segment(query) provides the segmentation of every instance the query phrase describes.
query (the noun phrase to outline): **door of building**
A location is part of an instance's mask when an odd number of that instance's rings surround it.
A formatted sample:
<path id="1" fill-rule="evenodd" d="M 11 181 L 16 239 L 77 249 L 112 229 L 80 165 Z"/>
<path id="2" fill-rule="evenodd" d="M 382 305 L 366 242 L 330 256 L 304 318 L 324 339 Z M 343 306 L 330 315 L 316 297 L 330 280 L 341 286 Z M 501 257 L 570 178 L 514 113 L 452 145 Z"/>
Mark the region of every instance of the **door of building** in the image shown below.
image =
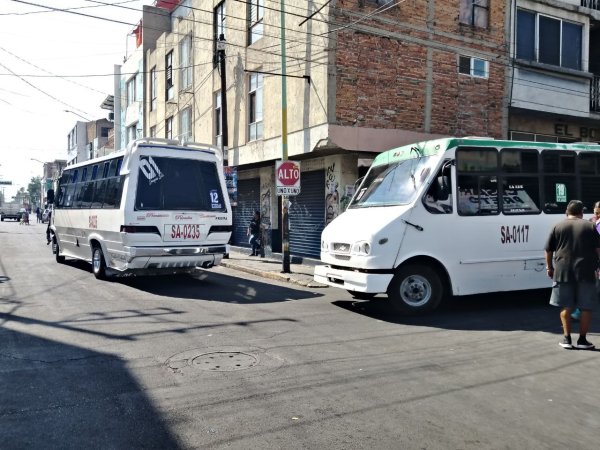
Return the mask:
<path id="1" fill-rule="evenodd" d="M 238 187 L 237 206 L 233 208 L 233 230 L 232 239 L 233 245 L 245 247 L 249 247 L 249 238 L 246 233 L 249 224 L 252 218 L 254 211 L 260 211 L 260 178 L 252 178 L 254 179 L 238 180 Z"/>

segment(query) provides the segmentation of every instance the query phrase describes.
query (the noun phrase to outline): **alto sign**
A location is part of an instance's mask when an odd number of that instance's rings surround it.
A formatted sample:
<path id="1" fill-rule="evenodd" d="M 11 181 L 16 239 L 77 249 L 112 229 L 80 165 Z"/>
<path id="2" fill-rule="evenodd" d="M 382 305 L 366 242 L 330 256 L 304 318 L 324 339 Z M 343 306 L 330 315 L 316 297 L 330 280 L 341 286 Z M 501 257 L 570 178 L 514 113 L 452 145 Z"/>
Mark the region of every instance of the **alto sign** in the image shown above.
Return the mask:
<path id="1" fill-rule="evenodd" d="M 300 163 L 296 161 L 291 161 L 276 161 L 275 175 L 276 181 L 276 187 L 277 195 L 298 195 L 300 192 Z"/>

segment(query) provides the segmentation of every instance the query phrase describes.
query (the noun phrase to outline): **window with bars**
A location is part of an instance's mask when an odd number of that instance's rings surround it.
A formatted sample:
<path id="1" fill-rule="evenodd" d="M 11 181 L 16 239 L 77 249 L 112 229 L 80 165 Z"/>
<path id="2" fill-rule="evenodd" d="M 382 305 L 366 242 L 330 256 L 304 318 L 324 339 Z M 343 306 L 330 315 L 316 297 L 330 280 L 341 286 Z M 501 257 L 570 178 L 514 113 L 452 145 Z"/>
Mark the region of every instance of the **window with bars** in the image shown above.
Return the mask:
<path id="1" fill-rule="evenodd" d="M 248 100 L 249 108 L 249 141 L 260 139 L 263 137 L 263 74 L 257 73 L 252 73 L 249 77 L 249 96 Z"/>
<path id="2" fill-rule="evenodd" d="M 248 45 L 252 44 L 258 41 L 263 35 L 264 26 L 263 22 L 264 8 L 264 0 L 248 0 Z"/>
<path id="3" fill-rule="evenodd" d="M 583 25 L 544 15 L 535 12 L 522 9 L 517 10 L 517 58 L 525 60 L 543 63 L 582 71 L 582 45 Z"/>
<path id="4" fill-rule="evenodd" d="M 191 35 L 187 35 L 180 41 L 179 48 L 179 58 L 180 80 L 180 90 L 183 90 L 191 86 L 192 82 L 193 68 L 191 57 Z"/>
<path id="5" fill-rule="evenodd" d="M 179 114 L 179 138 L 184 142 L 192 142 L 192 113 L 191 106 L 182 110 Z"/>
<path id="6" fill-rule="evenodd" d="M 127 106 L 129 106 L 133 104 L 136 100 L 136 81 L 137 77 L 135 74 L 134 76 L 130 78 L 127 82 L 126 87 L 126 102 Z"/>
<path id="7" fill-rule="evenodd" d="M 170 117 L 165 120 L 165 138 L 170 139 L 174 138 L 173 137 L 173 117 Z"/>
<path id="8" fill-rule="evenodd" d="M 167 100 L 173 99 L 173 93 L 174 86 L 173 79 L 173 51 L 170 51 L 165 57 L 165 91 L 166 89 L 165 95 Z"/>
<path id="9" fill-rule="evenodd" d="M 459 21 L 462 24 L 480 28 L 488 28 L 489 20 L 489 0 L 460 0 Z"/>
<path id="10" fill-rule="evenodd" d="M 138 138 L 137 125 L 137 123 L 136 123 L 129 126 L 127 127 L 126 132 L 126 144 Z"/>
<path id="11" fill-rule="evenodd" d="M 156 67 L 153 67 L 150 72 L 150 95 L 151 99 L 150 106 L 150 110 L 152 111 L 156 110 L 157 104 L 157 76 Z"/>

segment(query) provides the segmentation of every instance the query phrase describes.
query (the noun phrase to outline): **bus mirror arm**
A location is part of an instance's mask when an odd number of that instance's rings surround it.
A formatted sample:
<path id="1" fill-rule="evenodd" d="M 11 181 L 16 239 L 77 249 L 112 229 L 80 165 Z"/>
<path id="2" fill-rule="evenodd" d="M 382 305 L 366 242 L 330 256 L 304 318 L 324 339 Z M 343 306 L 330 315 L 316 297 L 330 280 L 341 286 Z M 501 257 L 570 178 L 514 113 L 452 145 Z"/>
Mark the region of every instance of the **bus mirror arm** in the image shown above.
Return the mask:
<path id="1" fill-rule="evenodd" d="M 419 225 L 414 224 L 408 221 L 403 219 L 403 222 L 415 228 L 419 231 L 423 231 L 425 229 Z"/>

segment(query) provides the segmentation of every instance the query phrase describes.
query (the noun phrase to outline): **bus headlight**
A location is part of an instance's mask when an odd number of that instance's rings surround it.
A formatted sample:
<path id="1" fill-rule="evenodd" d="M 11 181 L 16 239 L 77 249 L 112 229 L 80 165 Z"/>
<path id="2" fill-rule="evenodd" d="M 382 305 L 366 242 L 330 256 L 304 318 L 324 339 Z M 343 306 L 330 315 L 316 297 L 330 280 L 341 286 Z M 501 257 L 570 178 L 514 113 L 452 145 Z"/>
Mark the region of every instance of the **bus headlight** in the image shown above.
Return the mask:
<path id="1" fill-rule="evenodd" d="M 324 240 L 322 240 L 321 243 L 321 250 L 326 252 L 327 250 L 328 252 L 328 243 Z"/>
<path id="2" fill-rule="evenodd" d="M 370 245 L 368 242 L 362 241 L 354 244 L 352 248 L 352 253 L 358 255 L 369 255 L 370 251 Z"/>

